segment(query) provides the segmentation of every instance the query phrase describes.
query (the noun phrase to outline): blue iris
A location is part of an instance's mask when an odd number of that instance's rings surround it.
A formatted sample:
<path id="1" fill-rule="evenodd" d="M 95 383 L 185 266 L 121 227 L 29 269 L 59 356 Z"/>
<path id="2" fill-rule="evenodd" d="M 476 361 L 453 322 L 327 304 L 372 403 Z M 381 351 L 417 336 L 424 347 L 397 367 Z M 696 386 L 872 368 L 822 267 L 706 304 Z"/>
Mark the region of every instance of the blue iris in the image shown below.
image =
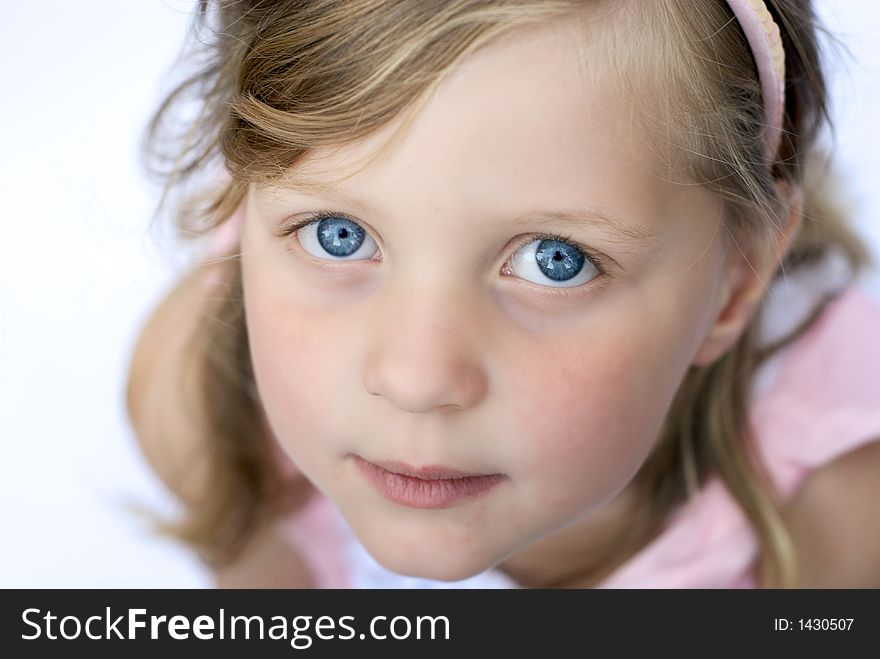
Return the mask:
<path id="1" fill-rule="evenodd" d="M 333 256 L 342 257 L 353 255 L 361 247 L 365 239 L 365 231 L 358 225 L 344 218 L 322 219 L 317 226 L 318 241 L 323 249 Z"/>
<path id="2" fill-rule="evenodd" d="M 585 260 L 584 254 L 569 244 L 555 240 L 547 239 L 540 242 L 536 249 L 536 259 L 543 274 L 555 281 L 565 281 L 577 275 L 583 267 Z"/>

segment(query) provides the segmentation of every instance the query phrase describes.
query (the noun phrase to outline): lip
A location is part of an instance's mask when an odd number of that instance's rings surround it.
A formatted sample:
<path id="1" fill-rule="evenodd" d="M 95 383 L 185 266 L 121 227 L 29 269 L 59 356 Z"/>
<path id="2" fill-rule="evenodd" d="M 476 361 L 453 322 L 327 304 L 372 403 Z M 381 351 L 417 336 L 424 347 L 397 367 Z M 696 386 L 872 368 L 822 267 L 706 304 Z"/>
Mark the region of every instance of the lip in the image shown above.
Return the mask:
<path id="1" fill-rule="evenodd" d="M 438 509 L 451 507 L 464 501 L 476 498 L 487 493 L 507 477 L 503 474 L 484 474 L 467 472 L 440 465 L 432 465 L 418 468 L 397 461 L 371 462 L 354 454 L 355 462 L 368 481 L 387 499 L 397 504 L 420 509 Z"/>

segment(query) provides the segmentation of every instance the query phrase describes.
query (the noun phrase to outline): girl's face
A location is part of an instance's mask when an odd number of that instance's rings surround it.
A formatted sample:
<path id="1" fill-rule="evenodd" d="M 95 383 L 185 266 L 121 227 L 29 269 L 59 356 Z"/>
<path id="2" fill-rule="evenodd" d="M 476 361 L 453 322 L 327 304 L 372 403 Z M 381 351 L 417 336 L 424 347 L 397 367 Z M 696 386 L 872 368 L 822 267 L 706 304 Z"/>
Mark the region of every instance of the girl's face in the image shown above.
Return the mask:
<path id="1" fill-rule="evenodd" d="M 336 504 L 368 551 L 384 566 L 400 573 L 450 581 L 471 576 L 589 521 L 628 484 L 653 447 L 674 394 L 716 317 L 723 262 L 719 203 L 695 186 L 676 186 L 650 173 L 653 153 L 633 130 L 627 96 L 615 93 L 597 70 L 584 77 L 573 35 L 545 25 L 482 49 L 446 80 L 391 152 L 321 194 L 280 186 L 251 189 L 245 201 L 242 258 L 247 323 L 258 390 L 270 428 L 295 463 Z M 488 490 L 461 499 L 465 481 L 441 484 L 389 477 L 390 489 L 416 498 L 396 500 L 366 476 L 360 459 L 501 475 Z M 340 178 L 379 148 L 396 124 L 354 145 L 318 152 L 296 175 L 315 182 Z M 319 210 L 331 210 L 330 218 L 279 238 L 283 226 Z M 568 243 L 541 239 L 541 233 L 567 237 Z"/>

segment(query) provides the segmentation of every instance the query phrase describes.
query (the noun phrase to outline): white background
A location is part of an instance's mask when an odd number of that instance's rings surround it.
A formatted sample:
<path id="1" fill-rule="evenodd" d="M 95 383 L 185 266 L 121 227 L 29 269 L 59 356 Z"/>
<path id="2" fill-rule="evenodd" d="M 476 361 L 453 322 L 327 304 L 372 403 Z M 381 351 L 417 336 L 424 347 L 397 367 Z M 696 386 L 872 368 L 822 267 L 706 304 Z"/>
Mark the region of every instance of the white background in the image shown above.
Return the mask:
<path id="1" fill-rule="evenodd" d="M 207 574 L 185 549 L 151 536 L 144 525 L 124 508 L 127 500 L 141 501 L 165 511 L 173 510 L 172 502 L 141 460 L 126 420 L 124 405 L 126 375 L 134 340 L 147 315 L 179 273 L 187 255 L 156 242 L 147 228 L 159 191 L 144 178 L 137 162 L 137 142 L 146 119 L 171 82 L 166 76 L 184 38 L 192 3 L 181 0 L 4 2 L 0 34 L 2 157 L 0 171 L 3 192 L 0 277 L 0 587 L 194 587 L 210 585 Z M 874 0 L 819 0 L 818 9 L 828 26 L 844 39 L 853 56 L 831 65 L 835 117 L 838 127 L 838 154 L 856 211 L 856 226 L 880 255 L 880 203 L 875 194 L 880 177 L 880 134 L 872 118 L 880 115 L 880 12 Z M 864 280 L 864 288 L 880 299 L 877 276 Z"/>

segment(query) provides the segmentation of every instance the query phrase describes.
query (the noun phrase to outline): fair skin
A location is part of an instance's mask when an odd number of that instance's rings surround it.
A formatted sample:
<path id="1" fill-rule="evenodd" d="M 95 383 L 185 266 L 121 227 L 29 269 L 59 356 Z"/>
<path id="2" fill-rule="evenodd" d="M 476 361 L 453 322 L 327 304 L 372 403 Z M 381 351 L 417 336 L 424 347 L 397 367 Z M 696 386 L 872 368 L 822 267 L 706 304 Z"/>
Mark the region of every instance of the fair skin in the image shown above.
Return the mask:
<path id="1" fill-rule="evenodd" d="M 627 485 L 655 442 L 662 415 L 688 366 L 709 364 L 731 347 L 752 315 L 799 224 L 799 194 L 790 196 L 791 212 L 776 241 L 744 258 L 722 244 L 718 202 L 697 189 L 671 186 L 649 172 L 650 155 L 619 121 L 626 102 L 600 83 L 580 87 L 569 50 L 551 44 L 549 31 L 480 51 L 448 80 L 393 152 L 337 186 L 373 207 L 302 195 L 291 186 L 251 189 L 243 205 L 242 265 L 253 362 L 267 424 L 287 453 L 322 492 L 333 499 L 372 555 L 392 571 L 455 580 L 496 565 L 525 585 L 591 585 L 579 577 L 583 557 L 625 525 L 631 498 Z M 130 415 L 148 461 L 183 500 L 196 499 L 204 481 L 204 438 L 180 402 L 174 365 L 184 352 L 194 309 L 212 296 L 206 263 L 180 284 L 156 312 L 137 346 L 128 395 Z M 880 443 L 876 442 L 815 471 L 782 510 L 806 559 L 801 585 L 815 587 L 880 586 L 880 536 L 873 503 L 879 496 Z M 411 510 L 382 499 L 352 467 L 350 455 L 503 472 L 508 479 L 489 496 L 444 510 Z M 612 268 L 598 277 L 587 265 L 579 288 L 559 288 L 533 268 L 503 269 L 522 240 L 539 231 L 561 233 L 605 256 Z M 246 553 L 216 576 L 221 586 L 313 586 L 303 561 L 273 526 L 256 533 Z M 277 224 L 320 208 L 347 212 L 373 239 L 352 259 L 322 265 L 292 237 L 273 237 Z M 594 225 L 510 220 L 529 211 L 588 205 L 613 213 L 632 229 L 654 235 L 640 243 L 622 243 L 621 233 Z M 390 128 L 352 147 L 322 150 L 297 172 L 318 181 L 342 177 L 387 138 Z"/>
<path id="2" fill-rule="evenodd" d="M 193 313 L 216 295 L 211 279 L 216 264 L 201 264 L 179 282 L 151 316 L 139 338 L 133 358 L 127 398 L 129 416 L 146 459 L 171 490 L 185 503 L 191 503 L 200 496 L 207 478 L 204 459 L 209 449 L 202 431 L 191 412 L 196 401 L 193 381 L 187 378 L 184 392 L 179 391 L 180 367 L 197 315 Z M 802 569 L 797 583 L 799 587 L 821 588 L 880 587 L 880 532 L 875 503 L 880 496 L 880 438 L 815 470 L 783 507 L 782 513 L 802 556 Z M 245 552 L 229 565 L 214 573 L 218 587 L 314 587 L 315 581 L 302 557 L 286 538 L 283 518 L 253 535 Z M 572 526 L 590 542 L 589 530 L 582 524 Z M 532 544 L 533 548 L 545 548 L 547 542 Z M 543 557 L 551 562 L 555 555 L 544 553 Z M 571 586 L 585 585 L 572 580 Z"/>
<path id="3" fill-rule="evenodd" d="M 809 588 L 880 588 L 880 518 L 876 503 L 880 498 L 880 438 L 876 438 L 862 446 L 843 455 L 813 472 L 783 507 L 782 514 L 799 550 L 800 571 L 796 587 Z"/>
<path id="4" fill-rule="evenodd" d="M 652 156 L 622 120 L 628 103 L 595 71 L 587 88 L 580 77 L 569 34 L 545 27 L 478 52 L 448 79 L 391 151 L 353 174 L 351 164 L 375 153 L 394 126 L 356 144 L 322 151 L 296 173 L 312 182 L 346 177 L 334 187 L 337 196 L 317 195 L 282 184 L 251 188 L 243 207 L 242 262 L 247 321 L 256 380 L 269 426 L 287 453 L 317 487 L 334 501 L 368 551 L 387 568 L 403 574 L 456 581 L 498 564 L 525 583 L 536 585 L 578 573 L 585 550 L 621 521 L 632 477 L 652 449 L 668 406 L 689 365 L 710 363 L 734 342 L 758 299 L 751 278 L 766 282 L 772 263 L 755 259 L 758 271 L 740 266 L 722 242 L 721 203 L 700 188 L 673 185 L 651 171 Z M 438 464 L 508 477 L 487 496 L 442 510 L 417 510 L 382 499 L 355 467 L 354 454 L 372 460 L 400 460 L 416 466 Z M 578 287 L 562 288 L 534 269 L 504 270 L 520 239 L 543 230 L 561 234 L 605 256 L 608 272 L 598 275 L 587 262 Z M 283 222 L 323 208 L 346 213 L 370 239 L 344 261 L 316 251 L 315 225 L 283 239 L 275 235 Z M 638 240 L 594 222 L 514 220 L 532 211 L 576 208 L 591 205 L 617 217 Z"/>

